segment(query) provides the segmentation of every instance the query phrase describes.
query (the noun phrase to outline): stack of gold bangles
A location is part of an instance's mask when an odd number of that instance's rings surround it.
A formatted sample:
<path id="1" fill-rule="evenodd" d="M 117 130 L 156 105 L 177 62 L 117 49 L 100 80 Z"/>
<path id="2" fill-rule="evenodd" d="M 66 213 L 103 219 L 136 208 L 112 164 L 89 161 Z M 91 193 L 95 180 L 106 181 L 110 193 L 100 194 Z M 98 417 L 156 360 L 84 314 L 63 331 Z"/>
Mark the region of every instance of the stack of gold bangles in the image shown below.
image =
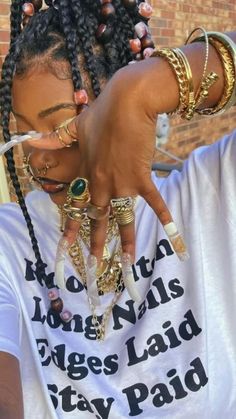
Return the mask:
<path id="1" fill-rule="evenodd" d="M 192 42 L 205 42 L 206 46 L 206 50 L 205 59 L 201 81 L 196 93 L 194 91 L 193 80 L 191 68 L 187 58 L 183 51 L 177 48 L 164 48 L 156 49 L 151 57 L 159 56 L 167 60 L 173 71 L 177 80 L 179 88 L 179 103 L 177 109 L 173 112 L 180 115 L 183 119 L 190 120 L 196 112 L 201 115 L 217 115 L 222 113 L 232 106 L 236 104 L 236 45 L 229 36 L 219 32 L 207 32 L 200 27 L 193 30 L 186 41 L 187 44 L 195 31 L 202 30 L 203 36 L 196 37 Z M 210 87 L 218 80 L 218 76 L 213 70 L 207 74 L 207 67 L 209 55 L 209 43 L 214 47 L 222 63 L 224 76 L 224 88 L 223 93 L 218 103 L 212 108 L 204 107 L 204 101 L 208 96 Z"/>

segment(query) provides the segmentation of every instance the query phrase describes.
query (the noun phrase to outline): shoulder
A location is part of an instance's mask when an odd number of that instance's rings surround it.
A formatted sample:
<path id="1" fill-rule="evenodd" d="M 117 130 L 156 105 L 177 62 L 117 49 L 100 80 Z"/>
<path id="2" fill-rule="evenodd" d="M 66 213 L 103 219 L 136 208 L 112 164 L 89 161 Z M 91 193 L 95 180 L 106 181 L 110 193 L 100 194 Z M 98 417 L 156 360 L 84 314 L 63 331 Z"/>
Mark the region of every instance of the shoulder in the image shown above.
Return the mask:
<path id="1" fill-rule="evenodd" d="M 6 243 L 9 239 L 19 238 L 28 235 L 27 227 L 25 218 L 19 204 L 15 203 L 8 203 L 0 205 L 0 229 L 1 233 L 0 238 L 0 243 Z M 48 216 L 50 212 L 49 208 L 51 204 L 49 203 L 50 199 L 45 193 L 38 191 L 32 191 L 27 195 L 25 200 L 26 204 L 26 208 L 25 215 L 28 213 L 31 219 L 36 230 L 40 228 L 44 220 L 48 220 Z"/>

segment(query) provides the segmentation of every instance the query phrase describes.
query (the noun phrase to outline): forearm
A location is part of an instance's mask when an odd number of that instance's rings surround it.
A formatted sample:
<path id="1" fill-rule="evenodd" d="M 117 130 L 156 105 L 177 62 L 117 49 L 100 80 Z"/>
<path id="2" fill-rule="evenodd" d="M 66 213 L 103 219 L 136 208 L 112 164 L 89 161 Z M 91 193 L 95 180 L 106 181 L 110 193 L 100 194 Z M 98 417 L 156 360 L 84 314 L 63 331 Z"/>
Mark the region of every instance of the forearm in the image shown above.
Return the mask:
<path id="1" fill-rule="evenodd" d="M 132 80 L 130 88 L 136 83 L 137 89 L 136 101 L 141 102 L 146 110 L 151 116 L 155 113 L 173 112 L 178 107 L 179 101 L 179 87 L 177 79 L 173 70 L 165 58 L 153 57 L 142 62 L 137 65 L 131 65 L 126 70 L 129 81 Z M 200 107 L 214 107 L 219 101 L 222 95 L 224 86 L 224 80 L 222 63 L 216 50 L 209 44 L 209 56 L 206 74 L 213 71 L 218 75 L 218 79 L 209 90 L 209 94 Z M 194 90 L 196 94 L 202 79 L 206 53 L 206 47 L 205 42 L 195 42 L 181 47 L 189 62 L 192 71 Z M 227 33 L 236 43 L 236 32 Z"/>

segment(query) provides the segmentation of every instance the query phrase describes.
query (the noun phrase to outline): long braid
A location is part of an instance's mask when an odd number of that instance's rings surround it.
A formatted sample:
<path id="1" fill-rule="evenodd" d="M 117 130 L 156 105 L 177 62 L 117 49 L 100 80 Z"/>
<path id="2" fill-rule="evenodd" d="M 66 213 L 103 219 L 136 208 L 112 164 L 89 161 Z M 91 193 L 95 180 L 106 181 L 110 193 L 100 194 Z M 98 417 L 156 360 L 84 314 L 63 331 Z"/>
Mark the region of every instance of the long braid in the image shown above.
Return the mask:
<path id="1" fill-rule="evenodd" d="M 34 233 L 34 230 L 31 219 L 29 215 L 21 189 L 20 185 L 16 171 L 15 163 L 12 150 L 9 150 L 6 154 L 8 170 L 16 193 L 18 200 L 20 206 L 26 222 L 28 228 L 29 234 L 31 240 L 32 246 L 37 262 L 37 270 L 42 284 L 43 279 L 46 282 L 45 265 L 42 260 L 39 249 L 37 240 Z M 3 85 L 1 86 L 1 90 L 2 98 L 5 98 L 1 102 L 1 111 L 2 117 L 1 122 L 2 124 L 3 134 L 5 142 L 10 141 L 10 136 L 9 127 L 11 108 L 11 92 L 13 73 L 14 75 L 15 64 L 14 55 L 12 55 L 7 57 L 3 66 L 2 73 L 2 77 L 4 81 Z"/>

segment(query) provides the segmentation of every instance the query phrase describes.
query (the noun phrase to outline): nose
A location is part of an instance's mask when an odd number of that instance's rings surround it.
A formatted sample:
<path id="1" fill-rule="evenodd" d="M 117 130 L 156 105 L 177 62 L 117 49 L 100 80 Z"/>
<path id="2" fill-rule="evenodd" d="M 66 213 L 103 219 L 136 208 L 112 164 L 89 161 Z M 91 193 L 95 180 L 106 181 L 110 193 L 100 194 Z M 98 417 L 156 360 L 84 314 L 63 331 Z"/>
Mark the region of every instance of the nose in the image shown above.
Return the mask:
<path id="1" fill-rule="evenodd" d="M 30 154 L 29 163 L 32 170 L 35 174 L 37 177 L 37 175 L 41 175 L 46 170 L 50 169 L 55 168 L 59 165 L 59 161 L 57 157 L 55 152 L 51 150 L 45 150 L 33 149 L 35 150 L 31 150 Z"/>

